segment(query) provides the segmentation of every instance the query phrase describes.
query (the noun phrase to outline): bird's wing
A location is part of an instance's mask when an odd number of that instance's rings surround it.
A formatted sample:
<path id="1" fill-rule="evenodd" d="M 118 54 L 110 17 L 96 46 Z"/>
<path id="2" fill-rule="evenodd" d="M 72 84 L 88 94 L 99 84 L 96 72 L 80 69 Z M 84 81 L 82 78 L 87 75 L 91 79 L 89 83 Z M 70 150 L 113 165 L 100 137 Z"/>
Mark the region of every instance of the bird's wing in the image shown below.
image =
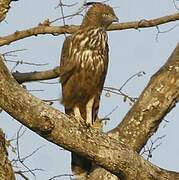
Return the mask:
<path id="1" fill-rule="evenodd" d="M 73 73 L 74 69 L 76 71 L 78 71 L 80 67 L 81 57 L 79 55 L 79 50 L 78 43 L 75 42 L 77 41 L 74 41 L 75 36 L 80 32 L 76 32 L 78 33 L 72 34 L 72 35 L 67 37 L 64 42 L 62 49 L 61 55 L 60 70 L 60 79 L 61 83 L 65 82 Z"/>
<path id="2" fill-rule="evenodd" d="M 61 75 L 68 73 L 66 72 L 70 72 L 73 68 L 74 66 L 73 62 L 70 61 L 69 54 L 70 54 L 69 52 L 71 40 L 71 36 L 70 36 L 66 38 L 63 44 L 62 50 L 61 53 L 60 68 L 60 76 L 63 76 Z"/>

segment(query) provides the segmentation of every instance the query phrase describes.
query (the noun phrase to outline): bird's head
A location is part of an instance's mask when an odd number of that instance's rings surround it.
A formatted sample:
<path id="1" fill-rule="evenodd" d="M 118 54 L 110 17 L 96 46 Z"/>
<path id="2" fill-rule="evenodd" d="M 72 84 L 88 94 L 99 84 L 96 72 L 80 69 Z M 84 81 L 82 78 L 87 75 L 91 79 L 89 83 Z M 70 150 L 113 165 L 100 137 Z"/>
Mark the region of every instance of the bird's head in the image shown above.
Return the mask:
<path id="1" fill-rule="evenodd" d="M 114 12 L 113 8 L 108 5 L 101 3 L 87 3 L 87 5 L 92 5 L 87 12 L 83 20 L 82 25 L 83 27 L 90 26 L 94 26 L 106 28 L 111 24 L 114 22 L 118 22 L 118 19 Z"/>

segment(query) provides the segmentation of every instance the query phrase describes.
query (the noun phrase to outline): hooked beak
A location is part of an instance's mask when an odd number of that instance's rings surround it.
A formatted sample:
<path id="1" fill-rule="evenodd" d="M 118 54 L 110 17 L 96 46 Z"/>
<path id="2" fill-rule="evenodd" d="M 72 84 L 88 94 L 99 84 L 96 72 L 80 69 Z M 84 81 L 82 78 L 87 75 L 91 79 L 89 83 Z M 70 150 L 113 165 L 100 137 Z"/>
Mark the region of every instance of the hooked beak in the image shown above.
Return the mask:
<path id="1" fill-rule="evenodd" d="M 119 20 L 117 16 L 113 16 L 113 18 L 112 22 L 119 22 Z"/>
<path id="2" fill-rule="evenodd" d="M 115 22 L 119 22 L 119 20 L 117 16 L 108 16 L 108 21 L 112 23 Z"/>

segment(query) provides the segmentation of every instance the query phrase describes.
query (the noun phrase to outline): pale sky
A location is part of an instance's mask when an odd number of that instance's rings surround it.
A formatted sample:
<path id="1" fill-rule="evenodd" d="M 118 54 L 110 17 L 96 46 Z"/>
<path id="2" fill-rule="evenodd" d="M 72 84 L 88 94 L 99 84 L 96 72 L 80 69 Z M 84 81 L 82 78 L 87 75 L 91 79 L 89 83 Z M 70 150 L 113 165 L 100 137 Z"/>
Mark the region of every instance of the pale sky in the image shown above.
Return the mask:
<path id="1" fill-rule="evenodd" d="M 123 83 L 132 75 L 140 71 L 145 71 L 147 74 L 141 77 L 137 77 L 130 81 L 124 88 L 124 92 L 133 97 L 137 97 L 147 84 L 150 78 L 166 61 L 172 52 L 179 40 L 179 25 L 171 31 L 159 34 L 158 38 L 156 41 L 157 30 L 155 27 L 146 29 L 115 31 L 108 33 L 109 37 L 110 55 L 110 60 L 107 78 L 105 82 L 105 86 L 111 86 L 119 89 Z M 24 162 L 30 168 L 40 168 L 45 170 L 36 172 L 36 176 L 37 180 L 46 180 L 56 175 L 65 174 L 71 174 L 70 167 L 70 153 L 61 149 L 55 145 L 46 141 L 28 129 L 25 134 L 20 140 L 20 149 L 21 157 L 27 156 L 39 147 L 45 145 L 35 154 Z M 28 49 L 25 51 L 15 53 L 18 57 L 7 57 L 7 60 L 21 60 L 25 62 L 40 63 L 49 63 L 45 66 L 20 65 L 15 69 L 23 72 L 45 70 L 52 68 L 59 65 L 59 58 L 64 37 L 63 35 L 58 36 L 46 35 L 38 35 L 40 36 L 27 38 L 13 43 L 9 46 L 5 46 L 0 49 L 0 54 L 11 50 Z M 48 18 L 53 20 L 61 16 L 60 8 L 55 8 L 59 1 L 44 0 L 31 0 L 29 1 L 23 0 L 11 3 L 12 7 L 5 21 L 1 23 L 1 27 L 0 36 L 7 35 L 19 30 L 30 28 L 36 26 L 41 22 Z M 153 152 L 152 163 L 166 169 L 171 170 L 179 171 L 179 158 L 178 154 L 179 150 L 179 145 L 177 139 L 179 132 L 177 129 L 179 126 L 178 116 L 179 117 L 178 105 L 165 118 L 168 122 L 163 122 L 153 140 L 160 136 L 167 135 L 161 140 L 162 144 Z M 166 1 L 160 0 L 153 0 L 149 1 L 145 0 L 124 0 L 126 1 L 111 0 L 108 4 L 115 8 L 115 11 L 121 22 L 134 21 L 138 20 L 156 18 L 167 15 L 172 14 L 177 12 L 171 0 Z M 118 106 L 117 110 L 110 116 L 110 121 L 106 124 L 105 131 L 113 128 L 119 123 L 130 108 L 129 102 L 123 102 L 123 97 L 111 94 L 111 97 L 105 97 L 104 93 L 101 100 L 100 115 L 102 117 L 111 112 L 111 110 Z M 43 99 L 55 99 L 60 98 L 61 91 L 59 84 L 45 84 L 34 82 L 36 83 L 26 83 L 29 90 L 44 90 L 32 92 L 36 97 Z M 4 112 L 0 114 L 0 126 L 6 134 L 7 138 L 12 139 L 21 125 Z M 73 7 L 64 9 L 65 16 L 76 12 L 80 5 L 80 3 Z M 166 31 L 179 23 L 175 22 L 159 26 L 161 31 Z M 81 16 L 77 16 L 76 18 L 66 20 L 66 24 L 79 24 L 81 21 Z M 53 106 L 63 112 L 63 107 L 56 101 Z M 77 2 L 84 2 L 82 1 L 66 1 L 63 3 L 70 4 Z M 8 66 L 10 69 L 16 64 L 8 62 Z M 68 180 L 69 176 L 56 179 L 64 180 Z M 54 25 L 63 25 L 62 21 L 58 21 Z M 10 158 L 12 159 L 16 156 L 10 152 Z M 55 79 L 47 82 L 59 82 Z M 33 180 L 33 176 L 29 174 L 29 178 Z M 22 180 L 18 175 L 16 180 Z"/>

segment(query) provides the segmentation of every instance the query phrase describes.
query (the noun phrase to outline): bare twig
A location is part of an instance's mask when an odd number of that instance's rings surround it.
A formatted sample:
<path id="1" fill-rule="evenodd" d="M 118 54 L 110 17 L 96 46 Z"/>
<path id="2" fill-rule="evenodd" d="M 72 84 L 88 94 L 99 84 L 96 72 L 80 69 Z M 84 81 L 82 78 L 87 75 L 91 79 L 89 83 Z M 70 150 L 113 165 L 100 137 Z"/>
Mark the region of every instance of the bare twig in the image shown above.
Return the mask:
<path id="1" fill-rule="evenodd" d="M 22 177 L 22 178 L 27 179 L 29 178 L 23 173 L 29 173 L 33 175 L 36 180 L 36 176 L 34 172 L 37 171 L 43 171 L 43 169 L 35 168 L 36 169 L 31 169 L 24 163 L 26 159 L 27 159 L 33 156 L 36 152 L 40 150 L 43 146 L 41 146 L 36 149 L 28 155 L 22 158 L 20 154 L 20 148 L 19 139 L 24 135 L 25 131 L 25 129 L 21 134 L 21 131 L 23 127 L 23 125 L 21 125 L 18 131 L 16 136 L 18 136 L 13 140 L 16 140 L 16 145 L 17 159 L 13 159 L 12 162 L 14 167 L 18 169 L 21 168 L 18 164 L 19 163 L 24 167 L 25 167 L 26 170 L 18 170 L 14 172 Z M 17 164 L 16 166 L 14 165 Z"/>
<path id="2" fill-rule="evenodd" d="M 119 91 L 119 89 L 111 87 L 104 87 L 103 90 L 107 92 L 106 95 L 107 96 L 109 97 L 110 95 L 110 93 L 123 96 L 123 99 L 125 103 L 128 99 L 130 102 L 130 106 L 132 102 L 133 103 L 138 99 L 136 97 L 132 97 L 128 95 L 127 94 L 122 92 L 123 91 Z"/>
<path id="3" fill-rule="evenodd" d="M 27 171 L 19 170 L 17 171 L 15 171 L 15 172 L 16 175 L 20 175 L 23 179 L 28 180 L 29 180 L 29 178 L 23 174 L 30 173 L 30 171 L 26 170 Z M 45 171 L 43 169 L 39 169 L 35 168 L 37 169 L 31 169 L 32 172 L 37 171 Z"/>
<path id="4" fill-rule="evenodd" d="M 9 60 L 5 59 L 6 62 L 10 62 L 18 64 L 16 65 L 23 64 L 37 66 L 45 66 L 49 64 L 47 63 L 33 63 L 22 60 L 16 60 L 18 61 L 14 60 Z"/>
<path id="5" fill-rule="evenodd" d="M 16 143 L 17 151 L 18 161 L 31 173 L 34 177 L 36 180 L 36 175 L 28 168 L 30 167 L 27 167 L 24 163 L 22 159 L 21 161 L 20 153 L 20 149 L 19 140 L 20 132 L 23 126 L 22 124 L 17 133 L 17 139 Z"/>
<path id="6" fill-rule="evenodd" d="M 59 81 L 55 82 L 47 82 L 39 81 L 39 83 L 44 84 L 48 84 L 46 85 L 53 84 L 59 84 Z"/>
<path id="7" fill-rule="evenodd" d="M 159 35 L 163 33 L 167 33 L 173 30 L 177 27 L 179 26 L 179 24 L 177 24 L 172 27 L 166 30 L 162 31 L 160 29 L 157 25 L 156 27 L 157 31 L 156 38 L 155 37 L 156 41 L 158 41 Z"/>
<path id="8" fill-rule="evenodd" d="M 74 176 L 71 174 L 60 174 L 62 175 L 57 175 L 50 178 L 47 180 L 55 180 L 56 178 L 69 177 L 70 179 L 72 179 L 70 178 Z"/>
<path id="9" fill-rule="evenodd" d="M 26 51 L 28 49 L 16 49 L 18 50 L 14 50 L 8 51 L 4 53 L 1 54 L 5 57 L 6 56 L 10 56 L 17 57 L 17 55 L 16 54 L 12 54 L 18 52 Z"/>
<path id="10" fill-rule="evenodd" d="M 179 7 L 177 5 L 176 0 L 173 0 L 174 7 L 178 10 L 179 10 Z"/>
<path id="11" fill-rule="evenodd" d="M 78 4 L 79 3 L 66 4 L 65 4 L 60 1 L 59 4 L 54 8 L 59 8 L 61 6 L 68 7 L 72 7 Z"/>
<path id="12" fill-rule="evenodd" d="M 42 100 L 45 102 L 51 102 L 54 101 L 52 102 L 59 101 L 59 99 L 50 99 L 48 100 Z"/>
<path id="13" fill-rule="evenodd" d="M 101 119 L 103 120 L 109 120 L 110 119 L 109 116 L 113 114 L 119 107 L 118 105 L 114 107 L 109 113 L 104 116 L 105 117 Z"/>
<path id="14" fill-rule="evenodd" d="M 25 180 L 29 180 L 29 178 L 24 175 L 21 171 L 17 171 L 14 173 L 20 176 Z"/>
<path id="15" fill-rule="evenodd" d="M 65 18 L 64 13 L 62 0 L 58 0 L 60 1 L 59 4 L 61 11 L 63 23 L 64 27 L 66 25 L 65 20 L 64 16 Z"/>
<path id="16" fill-rule="evenodd" d="M 139 71 L 141 72 L 136 73 L 127 79 L 122 85 L 119 90 L 120 92 L 124 87 L 124 85 L 125 87 L 127 83 L 131 80 L 136 77 L 140 77 L 146 74 L 144 71 Z"/>
<path id="17" fill-rule="evenodd" d="M 51 25 L 53 23 L 60 20 L 64 20 L 68 18 L 70 19 L 76 16 L 80 15 L 81 16 L 84 9 L 85 9 L 84 5 L 86 1 L 84 1 L 81 6 L 76 10 L 78 11 L 75 11 L 75 12 L 71 14 L 66 16 L 62 15 L 62 17 L 56 19 L 50 22 Z M 57 7 L 67 6 L 69 5 L 66 5 L 62 3 L 61 4 L 61 0 Z M 70 6 L 74 6 L 78 3 L 75 3 Z"/>
<path id="18" fill-rule="evenodd" d="M 157 141 L 159 141 L 166 137 L 166 135 L 161 136 L 158 137 L 154 140 L 151 139 L 153 138 L 150 138 L 148 143 L 146 144 L 148 145 L 145 145 L 140 154 L 142 155 L 146 155 L 147 156 L 147 160 L 150 160 L 152 157 L 153 150 L 154 152 L 160 145 L 161 147 L 162 142 L 157 143 L 159 142 Z"/>
<path id="19" fill-rule="evenodd" d="M 110 93 L 117 94 L 117 95 L 121 95 L 124 97 L 124 101 L 125 103 L 128 99 L 131 103 L 133 103 L 138 99 L 134 97 L 132 97 L 130 96 L 125 93 L 122 92 L 122 90 L 127 84 L 127 83 L 135 77 L 137 76 L 138 77 L 142 76 L 146 73 L 143 71 L 141 71 L 137 73 L 128 78 L 122 85 L 118 90 L 118 88 L 110 87 L 104 87 L 103 90 L 107 92 L 106 95 L 106 96 L 110 96 L 109 92 Z"/>

